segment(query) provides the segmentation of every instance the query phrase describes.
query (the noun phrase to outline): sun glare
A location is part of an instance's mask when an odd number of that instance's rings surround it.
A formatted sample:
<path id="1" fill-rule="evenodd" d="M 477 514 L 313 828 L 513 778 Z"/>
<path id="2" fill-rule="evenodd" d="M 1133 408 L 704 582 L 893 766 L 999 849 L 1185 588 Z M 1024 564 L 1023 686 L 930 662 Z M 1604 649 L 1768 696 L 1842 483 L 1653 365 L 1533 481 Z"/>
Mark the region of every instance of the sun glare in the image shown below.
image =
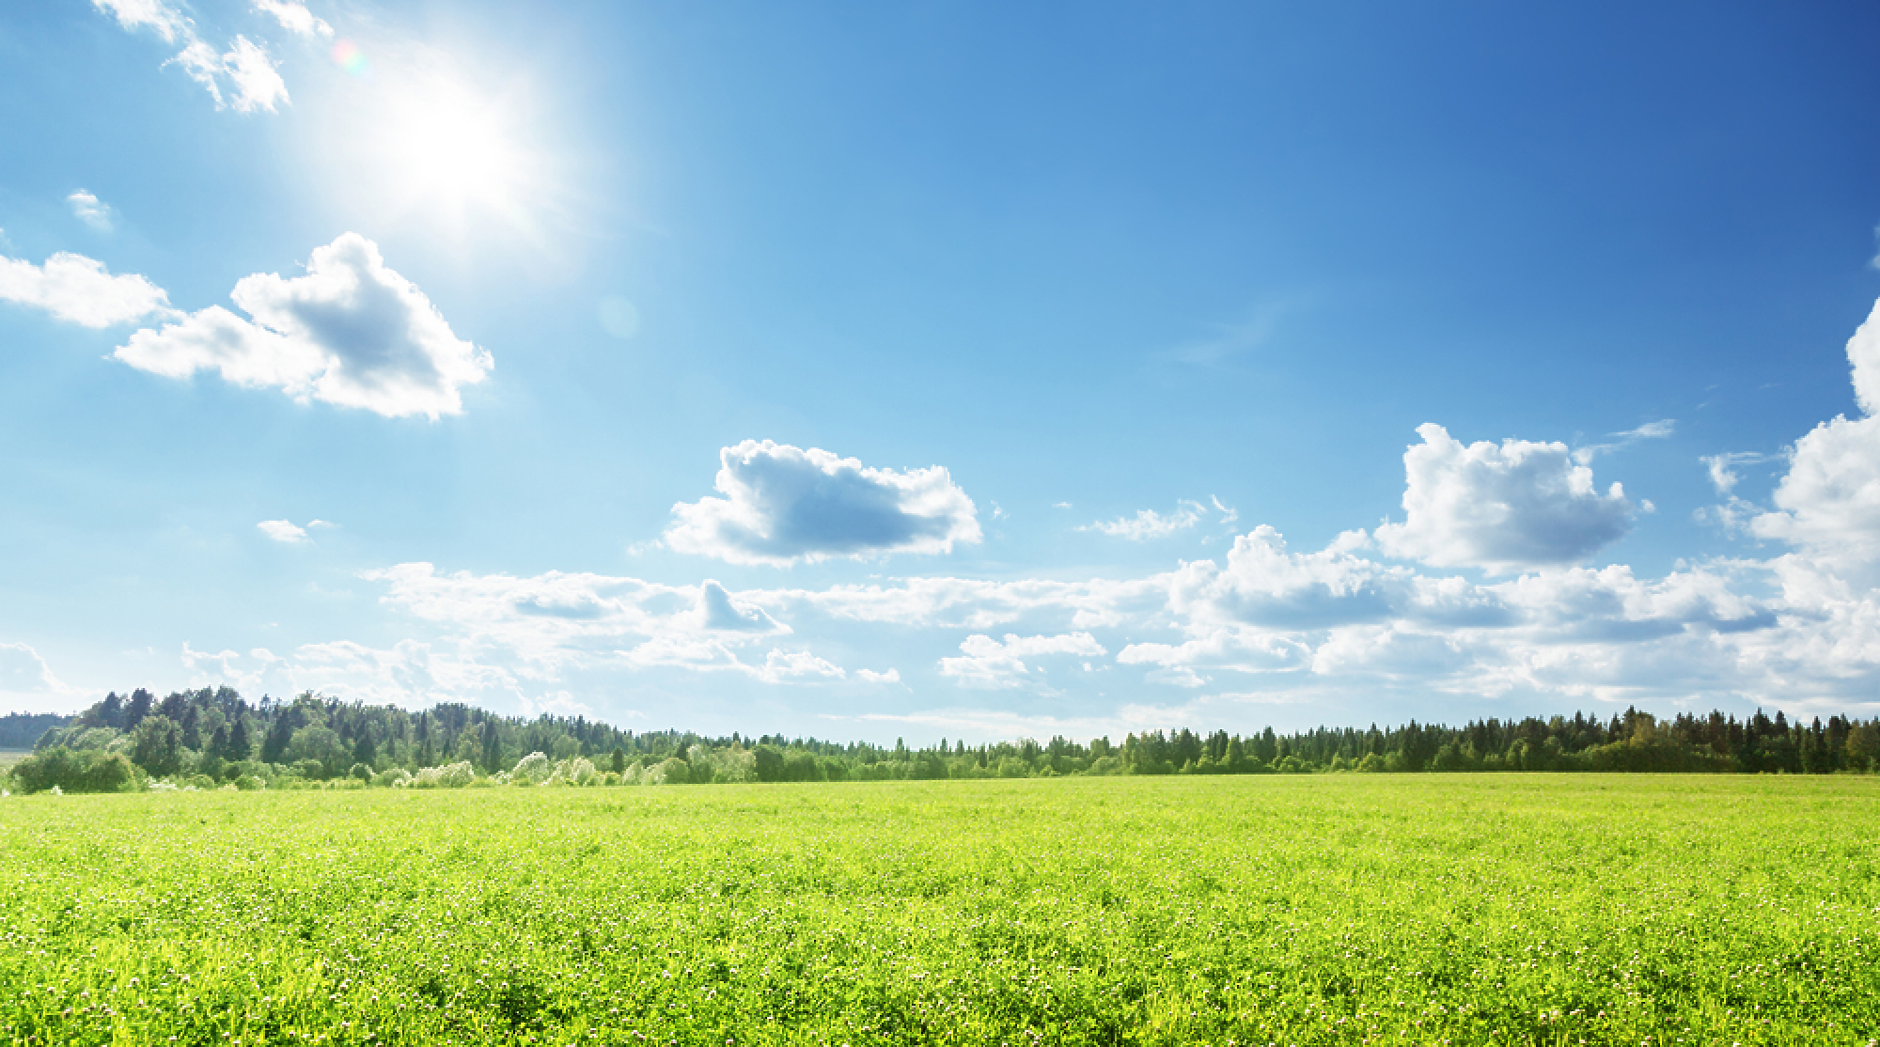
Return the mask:
<path id="1" fill-rule="evenodd" d="M 400 99 L 389 112 L 387 145 L 396 178 L 406 193 L 454 205 L 478 203 L 504 209 L 511 206 L 524 178 L 523 150 L 508 135 L 500 105 L 454 85 L 435 84 Z"/>

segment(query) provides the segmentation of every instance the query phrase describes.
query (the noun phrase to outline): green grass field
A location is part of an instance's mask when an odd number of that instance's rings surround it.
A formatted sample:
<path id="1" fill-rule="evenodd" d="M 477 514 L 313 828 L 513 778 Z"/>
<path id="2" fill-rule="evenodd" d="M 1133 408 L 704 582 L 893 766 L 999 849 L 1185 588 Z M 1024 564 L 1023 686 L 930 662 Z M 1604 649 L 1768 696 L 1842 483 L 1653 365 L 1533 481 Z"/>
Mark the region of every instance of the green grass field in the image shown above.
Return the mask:
<path id="1" fill-rule="evenodd" d="M 41 1044 L 817 1044 L 1266 1043 L 1867 1044 L 1880 1034 L 1880 781 L 1869 779 L 1498 775 L 1099 779 L 601 790 L 527 789 L 40 796 L 0 800 L 0 1042 Z"/>

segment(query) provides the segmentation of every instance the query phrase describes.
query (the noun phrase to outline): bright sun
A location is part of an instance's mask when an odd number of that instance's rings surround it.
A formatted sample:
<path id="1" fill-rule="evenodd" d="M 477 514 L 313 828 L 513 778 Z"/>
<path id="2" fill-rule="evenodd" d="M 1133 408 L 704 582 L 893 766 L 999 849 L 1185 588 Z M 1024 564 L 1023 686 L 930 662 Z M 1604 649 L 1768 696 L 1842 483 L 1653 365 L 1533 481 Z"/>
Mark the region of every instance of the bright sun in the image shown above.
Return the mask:
<path id="1" fill-rule="evenodd" d="M 395 176 L 406 192 L 454 205 L 477 203 L 504 209 L 512 205 L 525 177 L 524 153 L 508 135 L 501 106 L 450 83 L 434 83 L 394 101 L 387 116 L 388 145 Z"/>

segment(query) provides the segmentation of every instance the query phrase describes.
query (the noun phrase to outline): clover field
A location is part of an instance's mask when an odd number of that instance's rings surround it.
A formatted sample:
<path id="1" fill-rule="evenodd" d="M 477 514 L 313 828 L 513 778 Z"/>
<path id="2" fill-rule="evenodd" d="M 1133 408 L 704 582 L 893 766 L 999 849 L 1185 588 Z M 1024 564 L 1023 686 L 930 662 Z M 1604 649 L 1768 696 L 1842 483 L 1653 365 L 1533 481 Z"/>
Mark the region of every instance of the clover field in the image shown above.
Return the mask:
<path id="1" fill-rule="evenodd" d="M 1880 779 L 1533 774 L 1130 778 L 609 789 L 338 790 L 11 797 L 0 801 L 0 1042 L 20 1044 L 834 1044 L 1871 1044 L 1880 1033 Z"/>

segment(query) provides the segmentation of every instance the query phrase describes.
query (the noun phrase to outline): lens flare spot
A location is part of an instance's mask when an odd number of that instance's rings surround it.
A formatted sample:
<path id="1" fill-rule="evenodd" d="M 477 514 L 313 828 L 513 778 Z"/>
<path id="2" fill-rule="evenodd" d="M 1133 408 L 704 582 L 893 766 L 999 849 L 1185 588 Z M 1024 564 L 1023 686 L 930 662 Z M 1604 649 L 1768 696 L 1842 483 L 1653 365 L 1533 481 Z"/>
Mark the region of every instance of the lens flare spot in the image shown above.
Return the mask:
<path id="1" fill-rule="evenodd" d="M 330 53 L 334 64 L 354 77 L 364 77 L 368 71 L 367 59 L 362 49 L 349 39 L 340 39 L 332 48 Z"/>

